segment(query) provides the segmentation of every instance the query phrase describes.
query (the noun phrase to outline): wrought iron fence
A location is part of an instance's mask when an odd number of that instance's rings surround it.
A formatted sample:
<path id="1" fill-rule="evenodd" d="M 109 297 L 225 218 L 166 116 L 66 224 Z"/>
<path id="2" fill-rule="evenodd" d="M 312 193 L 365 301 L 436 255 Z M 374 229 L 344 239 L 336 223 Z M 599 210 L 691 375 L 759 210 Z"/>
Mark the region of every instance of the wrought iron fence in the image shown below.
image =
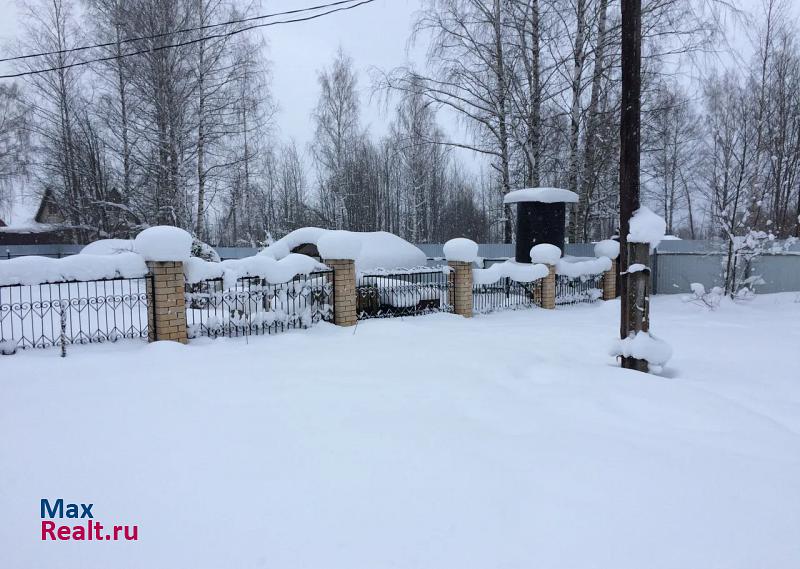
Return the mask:
<path id="1" fill-rule="evenodd" d="M 565 275 L 556 275 L 556 305 L 567 305 L 581 303 L 591 303 L 602 298 L 602 282 L 603 274 L 597 274 L 578 277 L 572 277 Z"/>
<path id="2" fill-rule="evenodd" d="M 334 297 L 331 271 L 323 271 L 304 276 L 298 275 L 292 281 L 273 285 L 257 277 L 240 278 L 230 287 L 221 279 L 210 279 L 186 286 L 187 333 L 189 338 L 204 336 L 210 337 L 273 334 L 296 328 L 307 328 L 322 320 L 332 321 Z"/>
<path id="3" fill-rule="evenodd" d="M 483 314 L 500 310 L 512 310 L 536 307 L 541 305 L 542 292 L 541 281 L 527 282 L 518 282 L 506 277 L 494 283 L 486 285 L 473 285 L 473 312 Z"/>
<path id="4" fill-rule="evenodd" d="M 146 338 L 148 334 L 147 295 L 147 279 L 152 277 L 63 282 L 34 285 L 0 285 L 0 346 L 6 354 L 21 348 L 42 348 L 60 345 L 64 350 L 67 345 L 114 341 L 124 338 Z"/>
<path id="5" fill-rule="evenodd" d="M 384 272 L 359 275 L 356 289 L 358 319 L 384 318 L 410 316 L 439 312 L 452 312 L 452 283 L 445 269 L 431 270 Z"/>

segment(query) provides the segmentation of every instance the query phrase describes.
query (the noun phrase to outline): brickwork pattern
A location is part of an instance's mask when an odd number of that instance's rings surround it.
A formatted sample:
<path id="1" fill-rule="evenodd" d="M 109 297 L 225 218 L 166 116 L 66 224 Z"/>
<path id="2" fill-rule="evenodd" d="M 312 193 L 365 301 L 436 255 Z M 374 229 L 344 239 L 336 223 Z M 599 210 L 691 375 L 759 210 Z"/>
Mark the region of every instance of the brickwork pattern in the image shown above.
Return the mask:
<path id="1" fill-rule="evenodd" d="M 450 286 L 453 296 L 453 301 L 452 301 L 454 313 L 469 318 L 473 316 L 473 283 L 472 264 L 467 262 L 453 261 L 448 261 L 448 265 L 452 269 L 449 276 Z"/>
<path id="2" fill-rule="evenodd" d="M 548 267 L 549 271 L 548 275 L 542 279 L 541 290 L 541 307 L 545 309 L 555 309 L 556 305 L 555 303 L 556 297 L 556 267 L 553 265 L 545 265 Z"/>
<path id="3" fill-rule="evenodd" d="M 334 295 L 334 324 L 341 326 L 352 326 L 357 324 L 357 304 L 355 264 L 353 260 L 339 259 L 323 260 L 324 263 L 334 271 L 333 275 Z"/>
<path id="4" fill-rule="evenodd" d="M 148 338 L 150 342 L 163 340 L 176 341 L 184 344 L 188 342 L 186 326 L 185 291 L 185 283 L 182 262 L 158 262 L 148 261 L 147 263 L 151 277 L 147 281 L 148 317 L 149 334 Z"/>
<path id="5" fill-rule="evenodd" d="M 612 300 L 616 298 L 616 271 L 617 261 L 612 259 L 612 265 L 610 270 L 603 273 L 603 300 Z"/>

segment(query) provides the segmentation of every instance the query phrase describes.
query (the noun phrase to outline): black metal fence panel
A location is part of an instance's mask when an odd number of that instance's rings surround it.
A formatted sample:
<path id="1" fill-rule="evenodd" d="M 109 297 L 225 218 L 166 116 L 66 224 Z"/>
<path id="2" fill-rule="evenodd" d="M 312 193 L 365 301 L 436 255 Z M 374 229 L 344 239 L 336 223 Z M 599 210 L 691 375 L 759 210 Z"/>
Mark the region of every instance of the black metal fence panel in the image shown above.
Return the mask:
<path id="1" fill-rule="evenodd" d="M 226 286 L 223 279 L 213 279 L 186 285 L 187 334 L 190 339 L 201 336 L 216 337 L 225 336 L 230 337 L 279 333 L 289 329 L 308 328 L 320 321 L 331 321 L 333 317 L 334 294 L 333 289 L 333 271 L 321 271 L 306 276 L 298 275 L 289 283 L 271 284 L 257 277 L 238 278 L 233 286 Z"/>
<path id="2" fill-rule="evenodd" d="M 148 334 L 147 295 L 147 277 L 70 282 L 63 282 L 33 285 L 0 285 L 0 344 L 7 353 L 19 348 L 43 348 L 52 346 L 114 341 L 124 338 L 146 338 Z"/>
<path id="3" fill-rule="evenodd" d="M 591 303 L 602 298 L 603 294 L 602 274 L 596 275 L 588 275 L 577 277 L 572 277 L 565 275 L 556 275 L 556 297 L 555 301 L 556 305 L 566 305 L 582 303 Z"/>
<path id="4" fill-rule="evenodd" d="M 541 281 L 527 282 L 518 282 L 506 277 L 494 283 L 486 285 L 473 285 L 473 312 L 483 314 L 501 310 L 515 310 L 541 306 Z"/>
<path id="5" fill-rule="evenodd" d="M 453 285 L 446 270 L 389 272 L 359 275 L 356 289 L 358 320 L 410 316 L 440 312 L 452 312 Z"/>

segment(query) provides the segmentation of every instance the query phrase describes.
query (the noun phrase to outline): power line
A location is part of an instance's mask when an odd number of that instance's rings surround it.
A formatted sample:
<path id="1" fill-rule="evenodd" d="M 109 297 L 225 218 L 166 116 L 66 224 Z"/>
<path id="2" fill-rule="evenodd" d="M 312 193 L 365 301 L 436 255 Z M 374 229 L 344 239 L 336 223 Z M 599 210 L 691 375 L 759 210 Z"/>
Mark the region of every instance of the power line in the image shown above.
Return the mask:
<path id="1" fill-rule="evenodd" d="M 4 75 L 0 75 L 0 79 L 6 79 L 15 78 L 71 68 L 94 63 L 124 58 L 162 50 L 186 46 L 212 39 L 227 37 L 255 29 L 285 24 L 309 21 L 338 12 L 351 10 L 360 6 L 374 2 L 376 0 L 362 0 L 354 4 L 343 6 L 357 0 L 340 0 L 332 3 L 283 12 L 262 15 L 192 28 L 187 28 L 165 33 L 123 40 L 118 43 L 128 43 L 153 39 L 180 33 L 196 31 L 269 18 L 306 12 L 335 7 L 330 10 L 318 14 L 274 22 L 270 22 L 249 26 L 228 32 L 210 35 L 183 42 L 158 46 L 119 55 L 108 56 L 49 68 Z M 84 46 L 69 49 L 39 53 L 0 59 L 1 62 L 26 59 L 43 56 L 61 54 L 117 45 L 117 41 L 108 43 Z"/>
<path id="2" fill-rule="evenodd" d="M 236 19 L 214 24 L 209 24 L 201 26 L 184 28 L 157 34 L 124 39 L 117 42 L 111 42 L 82 46 L 61 50 L 50 51 L 11 57 L 0 58 L 0 63 L 4 62 L 28 59 L 38 57 L 63 54 L 77 52 L 91 49 L 108 47 L 140 41 L 156 39 L 163 37 L 194 31 L 199 31 L 218 27 L 281 16 L 292 15 L 299 13 L 324 9 L 353 2 L 357 0 L 337 0 L 339 1 L 304 8 L 250 17 L 242 19 Z"/>

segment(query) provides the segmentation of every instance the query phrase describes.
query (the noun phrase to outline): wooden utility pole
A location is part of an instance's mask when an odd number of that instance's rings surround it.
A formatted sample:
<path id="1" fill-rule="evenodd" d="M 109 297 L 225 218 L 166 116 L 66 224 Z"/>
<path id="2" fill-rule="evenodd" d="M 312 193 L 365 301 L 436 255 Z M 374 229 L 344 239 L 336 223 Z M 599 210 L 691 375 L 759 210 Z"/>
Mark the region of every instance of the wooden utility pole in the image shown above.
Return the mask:
<path id="1" fill-rule="evenodd" d="M 641 76 L 641 0 L 621 0 L 622 20 L 622 83 L 620 141 L 620 266 L 622 274 L 620 281 L 621 315 L 620 337 L 624 339 L 639 331 L 649 331 L 649 270 L 632 273 L 626 271 L 632 263 L 649 264 L 649 243 L 628 243 L 629 226 L 631 217 L 640 206 L 640 122 Z M 623 356 L 622 367 L 647 372 L 648 367 L 647 361 Z"/>

